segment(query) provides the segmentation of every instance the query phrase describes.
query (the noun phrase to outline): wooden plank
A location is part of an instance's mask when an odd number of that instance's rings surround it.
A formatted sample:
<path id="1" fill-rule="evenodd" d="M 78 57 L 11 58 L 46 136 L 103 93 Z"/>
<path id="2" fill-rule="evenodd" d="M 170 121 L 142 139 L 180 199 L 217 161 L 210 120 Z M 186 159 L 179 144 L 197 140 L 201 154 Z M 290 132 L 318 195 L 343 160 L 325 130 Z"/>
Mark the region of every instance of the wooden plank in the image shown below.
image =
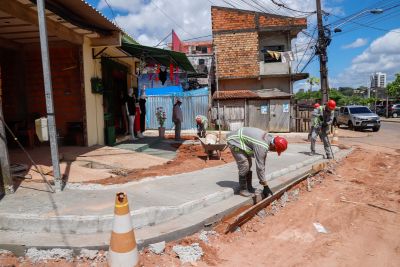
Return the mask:
<path id="1" fill-rule="evenodd" d="M 233 218 L 231 223 L 229 223 L 225 230 L 225 234 L 234 231 L 238 226 L 242 225 L 256 215 L 258 212 L 266 207 L 275 200 L 279 198 L 288 190 L 299 183 L 311 176 L 316 174 L 325 168 L 327 164 L 326 162 L 313 165 L 310 171 L 302 175 L 296 179 L 291 183 L 287 185 L 281 189 L 273 195 L 269 197 L 264 199 L 241 213 L 237 216 Z"/>
<path id="2" fill-rule="evenodd" d="M 91 44 L 93 47 L 100 46 L 121 46 L 121 33 L 115 30 L 111 36 L 100 37 L 98 38 L 92 38 L 91 40 Z"/>
<path id="3" fill-rule="evenodd" d="M 38 16 L 36 12 L 30 8 L 25 5 L 20 3 L 17 1 L 0 1 L 0 10 L 5 12 L 11 15 L 24 21 L 32 24 L 38 26 Z M 70 42 L 76 44 L 83 44 L 83 37 L 72 30 L 68 28 L 57 22 L 51 20 L 47 18 L 46 20 L 47 28 L 49 34 L 55 35 L 59 38 Z"/>

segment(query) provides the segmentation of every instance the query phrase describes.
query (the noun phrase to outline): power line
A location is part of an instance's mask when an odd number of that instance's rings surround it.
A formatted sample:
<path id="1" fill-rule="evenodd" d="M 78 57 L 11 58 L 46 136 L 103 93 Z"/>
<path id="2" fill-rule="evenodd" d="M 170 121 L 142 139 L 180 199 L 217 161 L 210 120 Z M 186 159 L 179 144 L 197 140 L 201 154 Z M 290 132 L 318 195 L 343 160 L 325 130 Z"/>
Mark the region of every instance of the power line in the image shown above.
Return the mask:
<path id="1" fill-rule="evenodd" d="M 156 45 L 153 47 L 157 47 L 166 39 L 173 33 L 171 32 L 165 37 Z"/>
<path id="2" fill-rule="evenodd" d="M 307 14 L 314 14 L 317 12 L 315 11 L 311 11 L 313 12 L 308 11 L 304 11 L 296 10 L 286 6 L 281 0 L 281 3 L 277 3 L 275 0 L 271 0 L 272 3 L 278 6 L 286 9 L 289 10 L 300 13 Z"/>
<path id="3" fill-rule="evenodd" d="M 151 1 L 151 3 L 157 7 L 164 15 L 165 16 L 183 31 L 188 34 L 188 35 L 193 36 L 192 34 L 188 32 L 173 19 L 160 8 L 155 2 L 156 1 Z"/>

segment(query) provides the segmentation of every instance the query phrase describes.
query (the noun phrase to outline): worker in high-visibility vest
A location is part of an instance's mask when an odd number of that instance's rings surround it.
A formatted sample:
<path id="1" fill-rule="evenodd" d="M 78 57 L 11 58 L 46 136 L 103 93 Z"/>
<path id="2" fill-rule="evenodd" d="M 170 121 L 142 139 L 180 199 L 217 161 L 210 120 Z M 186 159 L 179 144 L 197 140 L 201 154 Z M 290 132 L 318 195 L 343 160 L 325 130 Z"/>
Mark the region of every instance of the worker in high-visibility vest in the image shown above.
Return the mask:
<path id="1" fill-rule="evenodd" d="M 243 127 L 236 131 L 230 132 L 227 136 L 227 143 L 238 166 L 240 190 L 240 195 L 247 197 L 251 196 L 255 191 L 252 185 L 252 173 L 251 169 L 253 156 L 255 158 L 256 170 L 259 181 L 260 184 L 264 186 L 263 194 L 266 197 L 273 194 L 267 183 L 265 176 L 265 163 L 268 151 L 272 151 L 277 152 L 279 155 L 287 149 L 288 143 L 286 139 L 282 137 L 276 136 L 275 137 L 260 129 L 249 127 Z"/>
<path id="2" fill-rule="evenodd" d="M 313 127 L 311 135 L 311 147 L 310 147 L 312 155 L 316 153 L 315 149 L 315 145 L 318 135 L 323 142 L 326 155 L 327 159 L 332 159 L 333 157 L 329 142 L 328 135 L 329 126 L 333 123 L 334 115 L 334 111 L 336 107 L 336 102 L 333 100 L 329 100 L 325 106 L 321 106 L 313 111 L 312 116 L 312 127 Z"/>

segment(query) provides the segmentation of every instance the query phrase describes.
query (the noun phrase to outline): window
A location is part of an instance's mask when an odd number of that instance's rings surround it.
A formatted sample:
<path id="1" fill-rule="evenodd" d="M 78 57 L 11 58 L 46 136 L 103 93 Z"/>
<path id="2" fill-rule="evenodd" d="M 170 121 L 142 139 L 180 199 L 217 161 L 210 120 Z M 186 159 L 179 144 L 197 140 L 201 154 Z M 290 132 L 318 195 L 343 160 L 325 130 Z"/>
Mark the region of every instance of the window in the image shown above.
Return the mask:
<path id="1" fill-rule="evenodd" d="M 344 112 L 343 113 L 344 115 L 348 115 L 349 113 L 348 108 L 344 108 Z"/>
<path id="2" fill-rule="evenodd" d="M 277 45 L 275 46 L 264 46 L 264 48 L 262 51 L 264 54 L 264 62 L 267 63 L 277 62 L 281 62 L 281 60 L 280 58 L 278 59 L 275 58 L 266 51 L 284 52 L 284 46 L 282 45 Z"/>
<path id="3" fill-rule="evenodd" d="M 198 62 L 199 65 L 204 65 L 205 64 L 205 60 L 203 59 L 199 59 Z"/>
<path id="4" fill-rule="evenodd" d="M 196 46 L 196 51 L 199 52 L 203 53 L 207 53 L 207 47 L 205 46 Z"/>
<path id="5" fill-rule="evenodd" d="M 366 107 L 352 107 L 351 109 L 350 107 L 351 114 L 357 114 L 368 113 L 372 113 L 371 110 L 370 110 Z"/>

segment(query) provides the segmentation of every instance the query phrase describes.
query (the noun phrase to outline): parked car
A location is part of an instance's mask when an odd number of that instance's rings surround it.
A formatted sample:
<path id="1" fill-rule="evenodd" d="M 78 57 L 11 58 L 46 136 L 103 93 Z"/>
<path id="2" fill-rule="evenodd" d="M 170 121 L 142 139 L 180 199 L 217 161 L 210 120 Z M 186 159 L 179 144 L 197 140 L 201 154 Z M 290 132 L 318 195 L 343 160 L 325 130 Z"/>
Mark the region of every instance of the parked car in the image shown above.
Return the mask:
<path id="1" fill-rule="evenodd" d="M 396 118 L 400 116 L 400 104 L 394 104 L 389 106 L 389 117 L 391 117 Z"/>
<path id="2" fill-rule="evenodd" d="M 380 127 L 380 118 L 377 114 L 372 112 L 368 107 L 364 106 L 345 106 L 341 107 L 337 113 L 335 113 L 334 124 L 338 126 L 345 125 L 354 130 L 366 129 L 370 128 L 375 132 L 379 131 Z"/>

